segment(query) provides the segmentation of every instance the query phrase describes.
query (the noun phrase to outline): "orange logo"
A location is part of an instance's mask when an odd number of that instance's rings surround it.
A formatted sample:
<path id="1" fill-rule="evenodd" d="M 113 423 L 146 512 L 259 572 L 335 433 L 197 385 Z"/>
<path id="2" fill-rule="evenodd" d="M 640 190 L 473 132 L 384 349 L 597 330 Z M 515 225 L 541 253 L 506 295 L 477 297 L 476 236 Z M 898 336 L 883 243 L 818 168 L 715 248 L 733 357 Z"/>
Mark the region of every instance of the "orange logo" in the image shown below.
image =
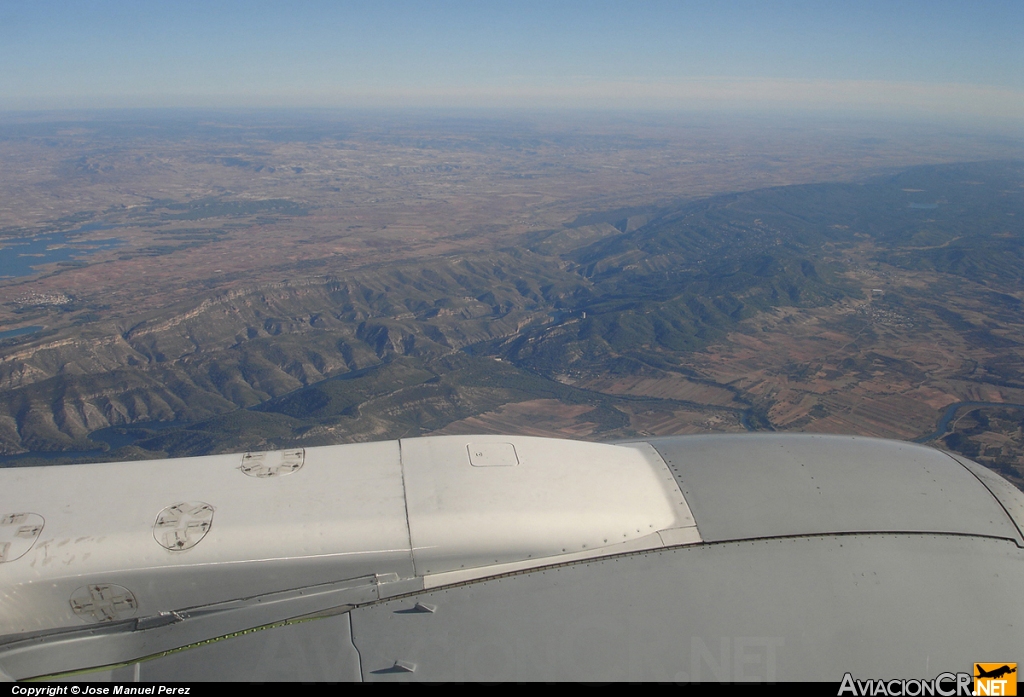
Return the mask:
<path id="1" fill-rule="evenodd" d="M 1017 696 L 1017 663 L 974 663 L 974 688 L 973 695 L 978 696 Z"/>

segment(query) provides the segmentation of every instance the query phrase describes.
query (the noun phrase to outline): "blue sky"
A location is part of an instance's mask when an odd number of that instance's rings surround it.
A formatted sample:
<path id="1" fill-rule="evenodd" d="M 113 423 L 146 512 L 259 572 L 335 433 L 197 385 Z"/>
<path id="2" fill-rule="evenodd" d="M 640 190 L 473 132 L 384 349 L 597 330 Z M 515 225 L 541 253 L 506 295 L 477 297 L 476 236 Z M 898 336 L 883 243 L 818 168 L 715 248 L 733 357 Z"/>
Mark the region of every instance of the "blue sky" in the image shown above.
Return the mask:
<path id="1" fill-rule="evenodd" d="M 206 0 L 202 2 L 0 0 L 0 110 L 71 107 L 170 106 L 386 106 L 393 105 L 611 108 L 616 109 L 810 109 L 1017 119 L 1024 115 L 1024 2 L 659 2 L 548 2 L 480 0 L 473 2 L 275 2 Z"/>

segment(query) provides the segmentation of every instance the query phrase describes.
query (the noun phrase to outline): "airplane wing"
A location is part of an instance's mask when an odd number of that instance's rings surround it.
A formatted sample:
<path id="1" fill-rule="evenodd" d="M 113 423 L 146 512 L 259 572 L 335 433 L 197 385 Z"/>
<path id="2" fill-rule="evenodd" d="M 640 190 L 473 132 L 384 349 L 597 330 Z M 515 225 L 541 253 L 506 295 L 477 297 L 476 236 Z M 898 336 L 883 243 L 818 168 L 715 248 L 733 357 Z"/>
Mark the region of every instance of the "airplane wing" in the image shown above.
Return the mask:
<path id="1" fill-rule="evenodd" d="M 839 680 L 848 672 L 868 678 L 930 678 L 944 671 L 970 671 L 974 661 L 1016 661 L 1024 649 L 1024 534 L 1024 495 L 996 474 L 958 456 L 907 443 L 841 436 L 769 435 L 660 437 L 614 445 L 514 436 L 453 436 L 181 459 L 0 470 L 0 671 L 7 679 L 320 681 Z"/>

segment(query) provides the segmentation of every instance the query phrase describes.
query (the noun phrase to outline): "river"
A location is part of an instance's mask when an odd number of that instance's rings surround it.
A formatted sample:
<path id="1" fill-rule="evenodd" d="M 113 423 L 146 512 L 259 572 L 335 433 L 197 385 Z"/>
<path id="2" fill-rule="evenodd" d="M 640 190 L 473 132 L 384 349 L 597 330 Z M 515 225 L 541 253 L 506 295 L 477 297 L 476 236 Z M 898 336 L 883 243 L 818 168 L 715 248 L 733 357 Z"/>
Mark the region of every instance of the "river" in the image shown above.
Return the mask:
<path id="1" fill-rule="evenodd" d="M 913 442 L 924 443 L 940 438 L 946 434 L 950 423 L 960 409 L 967 407 L 973 408 L 986 407 L 1017 409 L 1024 409 L 1024 405 L 1011 403 L 980 402 L 971 401 L 959 402 L 949 405 L 943 415 L 939 420 L 936 429 L 933 433 L 918 438 Z"/>

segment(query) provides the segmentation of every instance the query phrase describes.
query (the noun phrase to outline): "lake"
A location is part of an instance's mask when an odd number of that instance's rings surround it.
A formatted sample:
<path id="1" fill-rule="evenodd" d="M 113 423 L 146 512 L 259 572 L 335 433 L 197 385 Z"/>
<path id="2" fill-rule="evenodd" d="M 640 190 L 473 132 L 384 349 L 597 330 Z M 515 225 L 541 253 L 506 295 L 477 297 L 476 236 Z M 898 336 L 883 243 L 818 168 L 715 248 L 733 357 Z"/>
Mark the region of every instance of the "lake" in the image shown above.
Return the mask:
<path id="1" fill-rule="evenodd" d="M 33 333 L 41 330 L 44 327 L 40 325 L 33 325 L 4 331 L 0 331 L 0 340 Z"/>
<path id="2" fill-rule="evenodd" d="M 30 275 L 36 273 L 35 267 L 45 264 L 63 261 L 71 261 L 99 251 L 119 247 L 124 241 L 115 238 L 96 240 L 75 239 L 77 235 L 86 232 L 111 229 L 115 226 L 96 223 L 83 226 L 74 230 L 56 233 L 47 233 L 25 238 L 7 239 L 0 241 L 0 277 L 13 277 Z"/>

